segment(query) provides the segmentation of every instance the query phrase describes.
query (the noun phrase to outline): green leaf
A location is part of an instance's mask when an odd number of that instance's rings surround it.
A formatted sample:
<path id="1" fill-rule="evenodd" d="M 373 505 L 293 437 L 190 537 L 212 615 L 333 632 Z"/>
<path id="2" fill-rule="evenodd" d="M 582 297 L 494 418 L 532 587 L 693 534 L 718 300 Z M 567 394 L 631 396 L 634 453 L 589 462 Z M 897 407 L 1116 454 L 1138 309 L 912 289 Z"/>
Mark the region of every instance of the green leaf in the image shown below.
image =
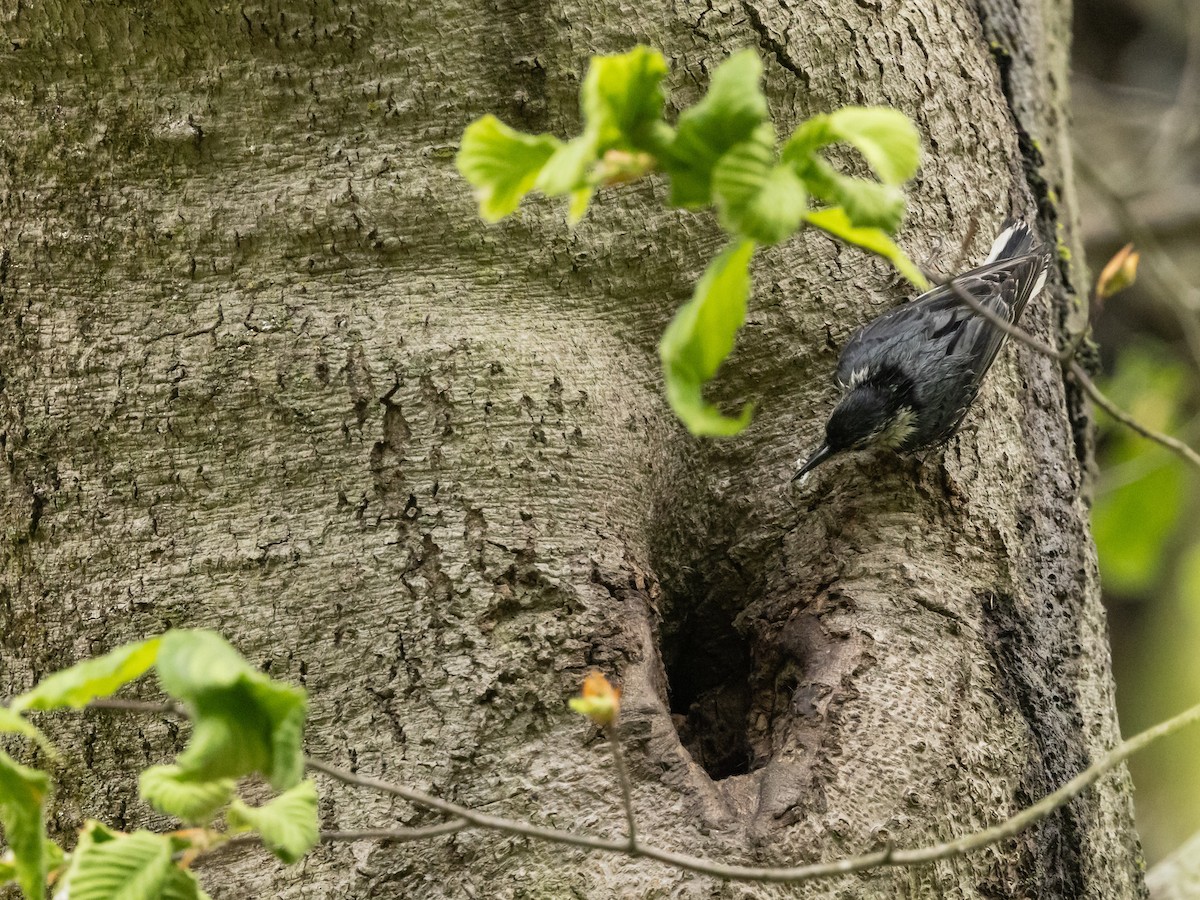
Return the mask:
<path id="1" fill-rule="evenodd" d="M 854 227 L 869 228 L 881 228 L 893 234 L 899 227 L 905 211 L 906 197 L 900 188 L 840 174 L 824 161 L 818 158 L 806 169 L 804 183 L 813 194 L 833 206 L 841 206 L 845 211 L 850 222 Z"/>
<path id="2" fill-rule="evenodd" d="M 489 114 L 466 128 L 456 163 L 461 174 L 475 187 L 480 200 L 480 214 L 485 220 L 494 222 L 516 210 L 523 196 L 535 188 L 550 196 L 571 194 L 570 217 L 573 225 L 582 217 L 597 181 L 596 167 L 609 149 L 656 152 L 670 131 L 661 120 L 665 99 L 660 84 L 667 71 L 667 63 L 660 52 L 641 45 L 624 54 L 593 58 L 581 89 L 580 102 L 585 125 L 583 133 L 566 144 L 549 135 L 531 136 L 514 131 Z"/>
<path id="3" fill-rule="evenodd" d="M 140 845 L 152 857 L 160 851 L 157 842 L 165 841 L 172 859 L 178 853 L 189 846 L 191 842 L 176 835 L 155 835 L 143 830 L 131 836 L 124 835 L 95 820 L 88 820 L 82 829 L 75 849 L 69 858 L 69 868 L 59 883 L 62 888 L 55 896 L 75 900 L 79 889 L 78 884 L 81 869 L 88 870 L 83 873 L 83 889 L 101 891 L 111 889 L 104 884 L 88 884 L 94 879 L 103 876 L 95 868 L 98 859 L 103 863 L 105 856 L 115 852 L 119 857 L 124 851 L 111 845 L 131 837 L 136 837 L 135 846 Z M 151 895 L 158 900 L 211 900 L 200 888 L 195 876 L 172 864 L 165 872 L 161 887 Z M 59 850 L 58 864 L 65 859 Z M 127 893 L 119 896 L 132 896 Z"/>
<path id="4" fill-rule="evenodd" d="M 254 831 L 260 835 L 264 843 L 279 859 L 289 864 L 298 861 L 318 842 L 317 804 L 318 798 L 315 783 L 311 780 L 305 780 L 262 806 L 250 807 L 238 799 L 234 800 L 226 817 L 231 831 Z"/>
<path id="5" fill-rule="evenodd" d="M 73 855 L 72 864 L 66 877 L 67 895 L 71 900 L 161 900 L 167 885 L 174 881 L 179 870 L 172 861 L 173 846 L 168 836 L 141 830 L 128 835 L 116 834 L 107 829 L 90 827 L 84 833 Z"/>
<path id="6" fill-rule="evenodd" d="M 905 210 L 905 196 L 898 186 L 914 175 L 919 165 L 920 144 L 915 125 L 899 111 L 887 108 L 846 107 L 829 114 L 816 116 L 801 125 L 784 146 L 782 156 L 784 163 L 792 168 L 811 194 L 843 210 L 849 228 L 862 232 L 857 241 L 843 235 L 844 239 L 877 252 L 876 246 L 903 271 L 904 263 L 896 261 L 894 245 L 868 232 L 877 228 L 893 234 L 899 227 Z M 847 143 L 858 149 L 882 183 L 848 176 L 839 172 L 817 153 L 820 148 L 834 143 Z M 905 273 L 915 284 L 920 281 Z"/>
<path id="7" fill-rule="evenodd" d="M 6 707 L 0 707 L 0 732 L 19 734 L 32 740 L 51 759 L 56 758 L 57 754 L 53 746 L 42 732 L 20 714 Z"/>
<path id="8" fill-rule="evenodd" d="M 928 290 L 929 284 L 920 270 L 892 240 L 885 232 L 877 228 L 855 227 L 840 207 L 833 207 L 828 209 L 807 213 L 805 217 L 808 223 L 846 242 L 857 246 L 888 259 L 904 277 L 921 290 Z"/>
<path id="9" fill-rule="evenodd" d="M 173 630 L 164 635 L 158 662 L 158 675 L 165 691 L 188 706 L 193 723 L 192 739 L 176 761 L 181 771 L 201 780 L 239 777 L 257 771 L 264 773 L 278 790 L 293 786 L 304 772 L 301 746 L 307 699 L 303 690 L 272 680 L 251 667 L 230 644 L 214 632 L 203 630 Z"/>
<path id="10" fill-rule="evenodd" d="M 735 145 L 749 139 L 757 127 L 767 119 L 768 107 L 759 85 L 763 66 L 753 51 L 745 50 L 733 55 L 714 71 L 708 91 L 702 99 L 680 115 L 673 140 L 664 148 L 661 162 L 671 179 L 670 203 L 677 206 L 696 207 L 710 203 L 712 198 L 712 172 L 718 160 Z"/>
<path id="11" fill-rule="evenodd" d="M 577 225 L 582 219 L 586 213 L 594 193 L 593 188 L 584 188 L 572 192 L 568 216 L 568 223 L 572 226 Z"/>
<path id="12" fill-rule="evenodd" d="M 904 215 L 906 204 L 905 194 L 897 187 L 846 176 L 836 175 L 833 182 L 832 202 L 844 210 L 850 222 L 857 228 L 880 228 L 890 234 L 898 230 Z"/>
<path id="13" fill-rule="evenodd" d="M 159 896 L 159 900 L 211 900 L 208 894 L 203 891 L 196 877 L 192 872 L 176 868 L 169 875 Z"/>
<path id="14" fill-rule="evenodd" d="M 652 149 L 651 128 L 661 120 L 665 101 L 661 83 L 668 70 L 667 63 L 660 51 L 639 45 L 626 54 L 593 57 L 582 86 L 580 98 L 586 133 L 592 133 L 599 154 L 611 148 Z"/>
<path id="15" fill-rule="evenodd" d="M 20 871 L 14 854 L 10 849 L 0 855 L 0 886 L 17 880 L 20 876 Z M 52 871 L 62 864 L 65 859 L 65 855 L 59 846 L 52 841 L 48 840 L 43 843 L 48 871 Z M 44 895 L 39 893 L 39 900 Z"/>
<path id="16" fill-rule="evenodd" d="M 736 434 L 749 424 L 752 408 L 748 403 L 737 418 L 728 418 L 702 399 L 701 390 L 705 382 L 711 379 L 731 351 L 738 331 L 744 322 L 750 286 L 749 263 L 755 249 L 753 241 L 741 240 L 727 248 L 709 264 L 692 297 L 677 313 L 659 343 L 669 403 L 693 435 L 726 436 Z"/>
<path id="17" fill-rule="evenodd" d="M 1183 512 L 1186 478 L 1179 460 L 1160 448 L 1151 448 L 1130 463 L 1139 467 L 1142 472 L 1124 484 L 1098 495 L 1092 514 L 1093 534 L 1098 548 L 1102 578 L 1105 588 L 1116 595 L 1141 596 L 1156 585 L 1164 574 L 1164 562 L 1172 549 L 1170 540 Z"/>
<path id="18" fill-rule="evenodd" d="M 485 221 L 495 222 L 515 211 L 523 198 L 534 186 L 543 167 L 561 146 L 561 142 L 549 135 L 530 136 L 511 129 L 494 116 L 487 115 L 470 124 L 464 132 L 456 163 L 459 172 L 475 189 L 479 200 L 480 214 Z"/>
<path id="19" fill-rule="evenodd" d="M 585 134 L 559 146 L 542 169 L 533 187 L 550 196 L 556 196 L 573 192 L 587 187 L 590 183 L 590 173 L 599 159 L 595 134 Z"/>
<path id="20" fill-rule="evenodd" d="M 0 750 L 0 825 L 3 825 L 5 839 L 13 854 L 12 869 L 25 898 L 41 900 L 45 894 L 47 869 L 46 838 L 44 823 L 44 807 L 49 791 L 49 778 L 45 773 L 19 764 L 4 752 Z"/>
<path id="21" fill-rule="evenodd" d="M 753 415 L 753 404 L 747 403 L 736 417 L 726 417 L 713 405 L 704 400 L 701 384 L 673 374 L 666 370 L 668 400 L 675 413 L 693 435 L 709 437 L 728 437 L 737 435 L 749 425 Z"/>
<path id="22" fill-rule="evenodd" d="M 52 871 L 63 865 L 68 859 L 67 855 L 55 841 L 49 839 L 44 843 L 45 854 L 50 870 Z"/>
<path id="23" fill-rule="evenodd" d="M 306 694 L 300 690 L 289 688 L 290 693 L 278 691 L 268 693 L 263 700 L 263 706 L 273 725 L 271 745 L 272 769 L 267 773 L 270 783 L 278 790 L 284 790 L 297 784 L 304 772 L 303 733 L 307 709 Z"/>
<path id="24" fill-rule="evenodd" d="M 1167 562 L 1178 550 L 1174 536 L 1187 509 L 1188 473 L 1180 459 L 1159 446 L 1147 441 L 1115 422 L 1101 410 L 1097 414 L 1102 434 L 1101 472 L 1092 509 L 1092 522 L 1104 587 L 1114 595 L 1140 597 L 1157 590 L 1171 570 Z M 1112 377 L 1100 386 L 1114 402 L 1150 428 L 1170 433 L 1177 428 L 1193 387 L 1192 379 L 1167 348 L 1156 343 L 1134 343 L 1120 351 Z"/>
<path id="25" fill-rule="evenodd" d="M 116 840 L 121 835 L 102 823 L 88 819 L 80 830 L 79 835 L 75 848 L 68 858 L 69 864 L 61 882 L 65 893 L 69 896 L 69 889 L 80 864 L 80 860 L 86 855 L 93 845 Z"/>
<path id="26" fill-rule="evenodd" d="M 102 843 L 117 840 L 123 834 L 96 820 L 87 819 L 80 830 L 79 835 L 79 840 L 72 855 L 73 861 L 77 854 L 95 843 Z"/>
<path id="27" fill-rule="evenodd" d="M 45 678 L 30 691 L 14 699 L 10 707 L 15 710 L 48 710 L 66 707 L 79 709 L 98 697 L 108 696 L 125 684 L 138 678 L 147 672 L 156 660 L 160 644 L 160 638 L 153 638 L 138 643 L 123 645 L 100 657 L 85 660 L 71 667 L 54 673 Z"/>
<path id="28" fill-rule="evenodd" d="M 139 792 L 143 800 L 165 814 L 177 817 L 189 823 L 203 824 L 231 798 L 236 783 L 231 779 L 202 779 L 183 771 L 176 765 L 153 766 L 143 771 L 139 779 Z"/>
<path id="29" fill-rule="evenodd" d="M 803 167 L 811 161 L 816 150 L 832 143 L 846 143 L 858 149 L 876 175 L 884 184 L 899 185 L 914 176 L 920 164 L 920 139 L 915 124 L 900 111 L 886 107 L 845 107 L 828 114 L 815 116 L 801 125 L 785 145 L 782 156 L 785 162 Z"/>
<path id="30" fill-rule="evenodd" d="M 914 122 L 898 110 L 885 107 L 844 107 L 830 114 L 831 124 L 839 139 L 852 145 L 861 153 L 879 179 L 888 185 L 900 185 L 914 176 L 920 166 L 920 137 Z"/>
<path id="31" fill-rule="evenodd" d="M 558 148 L 542 170 L 534 187 L 551 196 L 572 194 L 571 224 L 581 219 L 596 183 L 595 168 L 606 152 L 613 149 L 640 150 L 655 144 L 654 136 L 661 121 L 664 98 L 660 83 L 667 71 L 666 61 L 658 51 L 640 46 L 625 54 L 593 58 L 581 90 L 581 108 L 585 124 L 584 133 Z"/>
<path id="32" fill-rule="evenodd" d="M 721 223 L 726 230 L 764 244 L 774 244 L 792 235 L 802 223 L 807 199 L 804 186 L 790 168 L 777 165 L 774 160 L 774 130 L 770 123 L 763 123 L 755 132 L 751 139 L 737 144 L 719 160 L 713 171 L 712 183 Z"/>

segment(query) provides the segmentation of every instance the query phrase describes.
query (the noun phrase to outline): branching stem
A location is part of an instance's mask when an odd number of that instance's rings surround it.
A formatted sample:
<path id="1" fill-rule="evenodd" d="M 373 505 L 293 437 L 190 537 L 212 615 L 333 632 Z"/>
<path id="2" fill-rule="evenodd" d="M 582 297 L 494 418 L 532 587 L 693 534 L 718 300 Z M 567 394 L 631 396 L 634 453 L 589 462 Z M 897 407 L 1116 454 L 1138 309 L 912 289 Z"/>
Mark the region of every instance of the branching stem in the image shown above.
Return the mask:
<path id="1" fill-rule="evenodd" d="M 1097 762 L 1045 798 L 992 827 L 962 836 L 952 841 L 906 850 L 888 846 L 870 853 L 834 861 L 791 867 L 760 867 L 726 864 L 629 840 L 613 840 L 537 826 L 521 821 L 483 814 L 404 785 L 393 784 L 351 772 L 316 759 L 306 760 L 309 768 L 342 782 L 399 797 L 413 804 L 455 816 L 469 826 L 575 847 L 579 849 L 650 858 L 669 866 L 725 880 L 795 883 L 856 873 L 883 866 L 910 867 L 960 856 L 1013 837 L 1066 804 L 1105 774 L 1148 745 L 1200 718 L 1200 704 L 1119 744 Z"/>
<path id="2" fill-rule="evenodd" d="M 1119 407 L 1101 391 L 1087 373 L 1074 358 L 1082 342 L 1084 332 L 1061 350 L 1051 347 L 1000 316 L 973 297 L 954 279 L 943 280 L 931 277 L 933 281 L 946 285 L 959 301 L 1006 334 L 1040 354 L 1062 364 L 1089 397 L 1109 415 L 1145 438 L 1161 445 L 1195 468 L 1200 469 L 1200 454 L 1182 441 L 1144 425 Z"/>
<path id="3" fill-rule="evenodd" d="M 640 852 L 632 798 L 632 785 L 628 772 L 621 742 L 619 736 L 617 723 L 611 723 L 604 728 L 604 732 L 611 748 L 618 780 L 620 786 L 627 825 L 628 839 L 628 850 L 632 855 L 636 855 Z"/>

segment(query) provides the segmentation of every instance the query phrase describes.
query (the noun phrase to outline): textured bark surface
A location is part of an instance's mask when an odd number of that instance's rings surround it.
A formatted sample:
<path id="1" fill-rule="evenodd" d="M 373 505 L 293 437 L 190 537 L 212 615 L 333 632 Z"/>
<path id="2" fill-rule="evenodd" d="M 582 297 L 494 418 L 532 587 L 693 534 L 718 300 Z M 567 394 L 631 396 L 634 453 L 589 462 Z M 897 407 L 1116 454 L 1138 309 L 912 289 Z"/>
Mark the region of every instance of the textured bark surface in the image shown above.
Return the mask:
<path id="1" fill-rule="evenodd" d="M 891 103 L 917 119 L 928 151 L 901 242 L 918 259 L 953 260 L 973 214 L 982 222 L 968 255 L 979 258 L 1004 214 L 1037 211 L 1043 234 L 1073 242 L 1063 109 L 1067 4 L 903 0 L 634 4 L 314 2 L 6 5 L 2 20 L 0 218 L 0 412 L 6 467 L 0 692 L 16 691 L 65 662 L 174 625 L 217 627 L 270 672 L 310 690 L 312 754 L 535 822 L 616 835 L 623 822 L 605 748 L 564 706 L 591 665 L 622 682 L 636 803 L 649 841 L 730 861 L 794 863 L 948 838 L 1000 820 L 1074 774 L 1117 738 L 1108 655 L 1084 497 L 1088 423 L 1055 366 L 1020 347 L 1006 350 L 960 436 L 924 461 L 856 457 L 826 466 L 801 490 L 786 487 L 794 459 L 815 442 L 835 396 L 829 378 L 839 348 L 858 325 L 907 296 L 883 264 L 810 233 L 760 256 L 749 323 L 715 393 L 725 402 L 757 401 L 756 424 L 739 439 L 717 444 L 689 438 L 664 407 L 654 345 L 721 239 L 710 217 L 661 211 L 665 188 L 652 182 L 607 192 L 573 233 L 560 205 L 538 200 L 499 227 L 483 227 L 451 160 L 465 122 L 488 111 L 525 130 L 571 133 L 585 58 L 647 41 L 669 55 L 677 103 L 692 102 L 730 49 L 758 46 L 779 128 L 845 103 Z M 1138 897 L 1142 892 L 1125 776 L 1110 779 L 1020 839 L 961 860 L 796 888 L 725 885 L 642 862 L 591 856 L 468 832 L 424 846 L 322 848 L 290 870 L 248 852 L 205 868 L 213 897 L 465 898 L 799 897 Z M 86 814 L 122 825 L 155 821 L 130 793 L 129 767 L 159 760 L 185 738 L 173 725 L 85 716 L 57 732 L 68 748 L 56 824 L 70 829 Z M 428 822 L 406 806 L 330 790 L 321 803 L 324 827 Z M 1045 337 L 1063 326 L 1079 276 L 1065 267 L 1052 295 L 1027 312 L 1024 324 Z"/>

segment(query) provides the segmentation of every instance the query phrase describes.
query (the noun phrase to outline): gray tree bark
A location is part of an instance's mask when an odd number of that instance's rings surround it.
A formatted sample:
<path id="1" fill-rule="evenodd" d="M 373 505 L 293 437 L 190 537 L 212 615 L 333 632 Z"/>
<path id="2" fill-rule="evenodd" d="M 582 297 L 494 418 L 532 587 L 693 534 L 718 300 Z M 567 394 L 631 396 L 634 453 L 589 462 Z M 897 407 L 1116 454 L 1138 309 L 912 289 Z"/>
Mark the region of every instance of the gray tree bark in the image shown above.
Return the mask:
<path id="1" fill-rule="evenodd" d="M 722 240 L 711 218 L 663 210 L 664 186 L 652 181 L 606 192 L 573 232 L 560 204 L 537 200 L 497 228 L 482 225 L 452 159 L 464 124 L 487 111 L 524 130 L 572 133 L 586 57 L 646 41 L 669 55 L 674 104 L 693 102 L 729 50 L 759 47 L 780 132 L 840 104 L 893 104 L 918 120 L 927 151 L 901 241 L 915 258 L 953 260 L 972 215 L 983 224 L 968 253 L 978 259 L 1005 213 L 1036 213 L 1042 233 L 1063 243 L 1061 276 L 1023 322 L 1045 338 L 1081 316 L 1065 111 L 1067 0 L 904 0 L 701 3 L 286 2 L 134 4 L 8 1 L 3 10 L 0 412 L 6 468 L 0 691 L 17 691 L 63 663 L 172 626 L 216 627 L 271 673 L 309 689 L 311 753 L 491 811 L 615 836 L 623 822 L 606 748 L 564 705 L 590 666 L 620 682 L 637 809 L 647 840 L 725 860 L 785 864 L 938 841 L 996 822 L 1074 775 L 1117 739 L 1105 628 L 1087 522 L 1088 414 L 1055 365 L 1019 347 L 1006 350 L 960 436 L 925 461 L 849 458 L 793 491 L 786 481 L 832 405 L 836 352 L 857 326 L 908 295 L 882 263 L 809 232 L 759 258 L 749 322 L 715 392 L 723 403 L 758 402 L 754 427 L 727 443 L 689 438 L 663 403 L 655 341 Z M 418 846 L 327 846 L 288 870 L 249 850 L 203 868 L 213 897 L 461 898 L 792 897 L 1142 897 L 1126 776 L 1111 778 L 1014 842 L 919 871 L 884 871 L 800 888 L 722 884 L 641 861 L 598 857 L 477 832 Z M 159 822 L 133 798 L 129 768 L 161 760 L 185 739 L 171 724 L 86 715 L 56 732 L 67 748 L 55 826 L 69 830 L 86 814 L 127 826 Z M 321 803 L 324 827 L 429 822 L 409 807 L 330 788 Z"/>

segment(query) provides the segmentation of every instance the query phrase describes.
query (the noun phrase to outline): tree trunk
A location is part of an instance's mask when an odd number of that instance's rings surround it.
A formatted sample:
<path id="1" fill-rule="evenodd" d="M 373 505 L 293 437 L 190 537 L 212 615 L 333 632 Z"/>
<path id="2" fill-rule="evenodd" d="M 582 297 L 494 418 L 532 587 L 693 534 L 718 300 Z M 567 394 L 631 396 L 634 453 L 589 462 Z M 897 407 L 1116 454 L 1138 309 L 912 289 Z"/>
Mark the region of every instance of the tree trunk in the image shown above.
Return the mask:
<path id="1" fill-rule="evenodd" d="M 758 403 L 754 426 L 730 442 L 689 438 L 664 404 L 655 342 L 722 240 L 711 217 L 663 210 L 665 188 L 654 180 L 602 193 L 583 225 L 569 231 L 562 204 L 537 199 L 499 227 L 483 226 L 452 159 L 465 123 L 489 111 L 522 130 L 573 133 L 587 56 L 648 42 L 671 58 L 673 103 L 693 102 L 731 49 L 758 47 L 779 132 L 840 104 L 892 104 L 918 120 L 927 152 L 900 241 L 915 258 L 953 267 L 973 215 L 982 223 L 967 255 L 980 259 L 1004 214 L 1036 212 L 1041 233 L 1075 254 L 1065 109 L 1067 1 L 919 0 L 626 4 L 336 2 L 144 5 L 9 1 L 4 12 L 1 419 L 7 472 L 1 690 L 16 691 L 64 663 L 173 626 L 216 627 L 265 669 L 310 691 L 310 753 L 493 812 L 615 836 L 624 824 L 606 747 L 564 703 L 593 665 L 619 681 L 640 826 L 653 843 L 729 861 L 792 864 L 951 838 L 1002 819 L 1074 775 L 1117 739 L 1105 628 L 1087 522 L 1088 415 L 1053 363 L 1017 346 L 1005 351 L 959 437 L 924 460 L 850 457 L 789 490 L 793 461 L 816 442 L 835 395 L 830 379 L 838 350 L 857 326 L 910 295 L 883 263 L 810 232 L 759 257 L 748 324 L 714 394 L 723 404 Z M 888 870 L 799 888 L 727 885 L 660 867 L 471 831 L 422 845 L 324 846 L 290 870 L 249 849 L 202 867 L 213 897 L 461 898 L 801 897 L 1139 897 L 1143 891 L 1124 773 L 1006 845 L 916 871 Z M 134 797 L 130 769 L 163 759 L 183 739 L 171 725 L 86 714 L 57 732 L 67 746 L 55 825 L 68 830 L 87 814 L 119 825 L 158 822 Z M 431 822 L 406 805 L 325 787 L 324 828 Z M 1027 311 L 1023 325 L 1048 338 L 1070 326 L 1083 271 L 1065 260 L 1051 292 Z"/>

